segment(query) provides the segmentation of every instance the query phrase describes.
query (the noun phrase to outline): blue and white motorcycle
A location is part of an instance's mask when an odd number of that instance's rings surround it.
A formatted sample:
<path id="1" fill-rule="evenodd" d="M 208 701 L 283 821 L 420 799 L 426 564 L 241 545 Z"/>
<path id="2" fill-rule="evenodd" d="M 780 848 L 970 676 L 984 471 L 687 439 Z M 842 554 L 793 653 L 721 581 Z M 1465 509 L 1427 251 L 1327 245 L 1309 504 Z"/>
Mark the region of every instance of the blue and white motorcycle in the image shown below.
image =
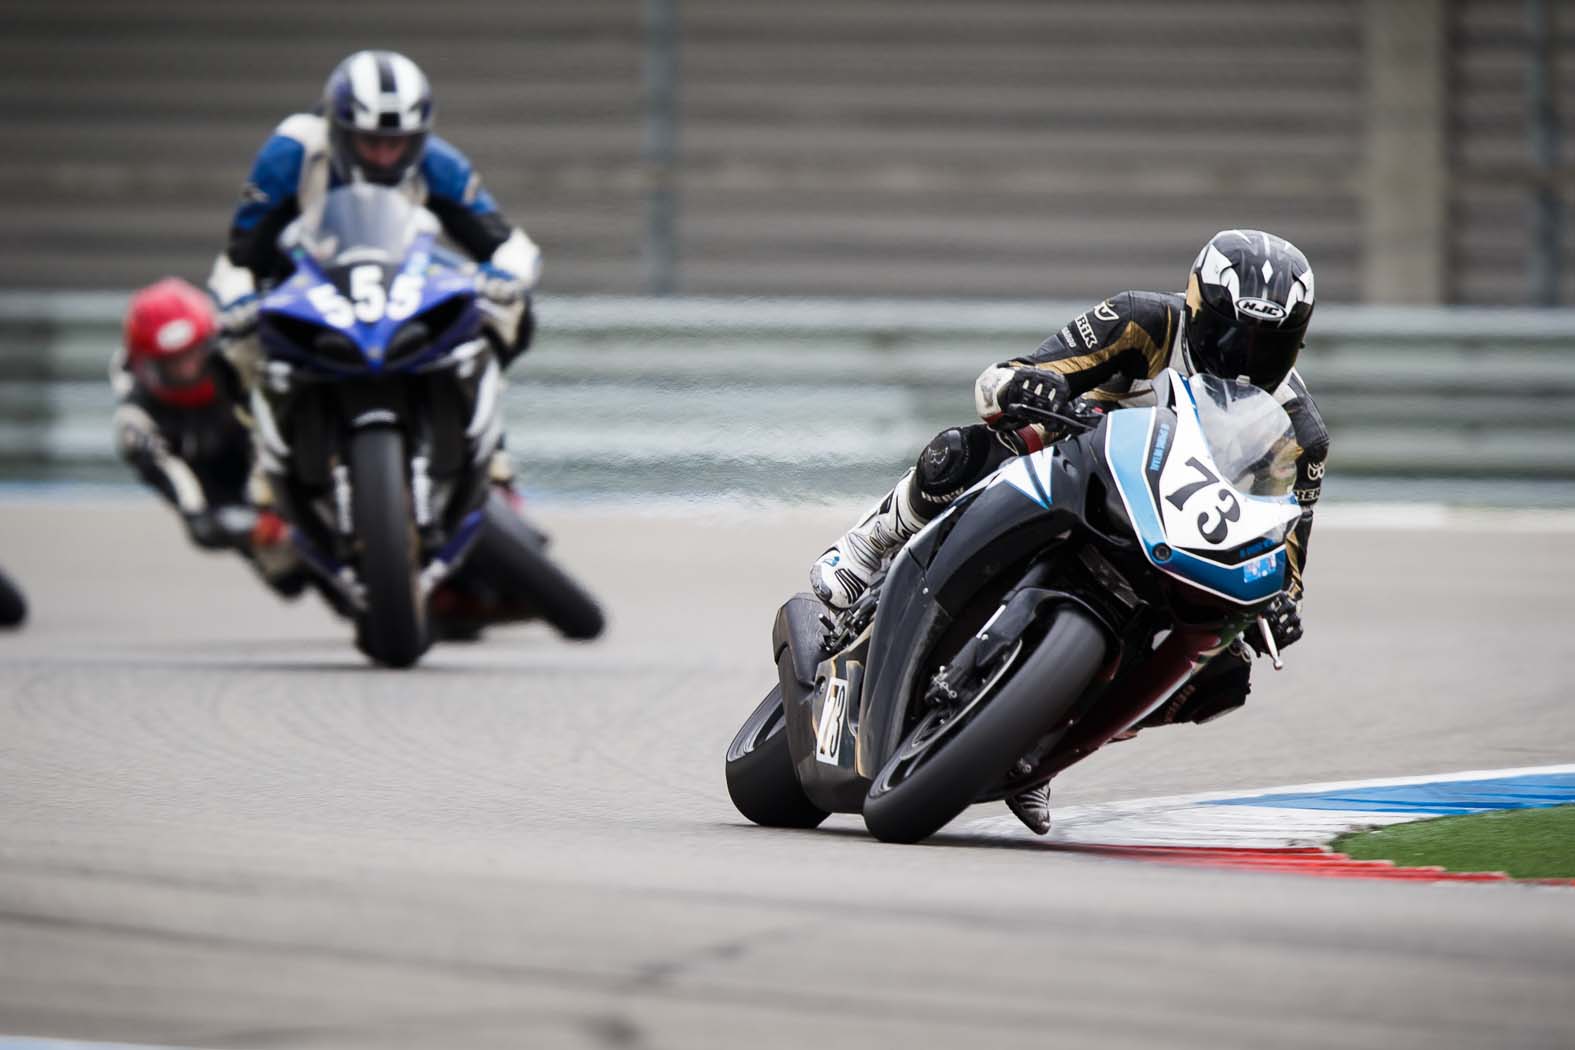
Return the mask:
<path id="1" fill-rule="evenodd" d="M 1169 371 L 1155 381 L 1156 406 L 1045 420 L 1077 435 L 1004 464 L 909 541 L 862 600 L 833 619 L 812 595 L 800 594 L 781 607 L 772 632 L 778 683 L 740 729 L 727 752 L 726 773 L 733 802 L 744 816 L 766 826 L 815 827 L 831 812 L 861 813 L 870 832 L 887 841 L 915 842 L 937 831 L 972 803 L 1005 798 L 1042 784 L 1154 712 L 1208 662 L 1236 641 L 1287 584 L 1287 538 L 1300 513 L 1291 492 L 1297 448 L 1290 419 L 1271 396 L 1249 384 Z"/>
<path id="2" fill-rule="evenodd" d="M 435 244 L 436 220 L 395 190 L 360 183 L 330 192 L 321 213 L 299 222 L 286 241 L 295 269 L 261 303 L 259 327 L 264 359 L 250 402 L 259 438 L 258 455 L 298 548 L 342 609 L 356 620 L 358 645 L 378 663 L 401 668 L 415 663 L 430 643 L 429 602 L 445 580 L 468 595 L 488 598 L 499 620 L 541 615 L 569 637 L 592 638 L 602 630 L 602 614 L 594 601 L 545 557 L 539 535 L 521 520 L 489 480 L 489 464 L 502 439 L 499 367 L 485 329 L 474 277 Z"/>

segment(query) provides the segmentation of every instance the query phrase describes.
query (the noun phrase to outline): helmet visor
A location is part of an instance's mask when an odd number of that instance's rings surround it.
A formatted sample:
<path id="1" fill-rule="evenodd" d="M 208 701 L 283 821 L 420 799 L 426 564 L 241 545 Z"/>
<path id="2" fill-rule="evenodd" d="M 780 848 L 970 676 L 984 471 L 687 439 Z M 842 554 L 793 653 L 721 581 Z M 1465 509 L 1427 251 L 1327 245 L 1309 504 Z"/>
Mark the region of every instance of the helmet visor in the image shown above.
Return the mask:
<path id="1" fill-rule="evenodd" d="M 413 137 L 409 135 L 394 135 L 365 132 L 356 132 L 351 135 L 352 150 L 358 163 L 372 170 L 384 170 L 403 167 L 414 145 Z"/>
<path id="2" fill-rule="evenodd" d="M 208 378 L 208 345 L 199 343 L 183 351 L 158 357 L 148 363 L 152 373 L 150 377 L 157 389 L 178 390 L 196 387 Z"/>
<path id="3" fill-rule="evenodd" d="M 406 131 L 354 129 L 335 123 L 333 149 L 336 155 L 335 164 L 342 176 L 348 179 L 352 170 L 358 170 L 367 181 L 384 185 L 396 185 L 419 160 L 428 133 L 424 131 Z"/>
<path id="4" fill-rule="evenodd" d="M 1272 392 L 1284 382 L 1294 365 L 1303 342 L 1306 325 L 1281 327 L 1226 318 L 1206 304 L 1195 312 L 1188 336 L 1191 351 L 1201 370 L 1228 379 L 1244 378 L 1259 388 Z"/>

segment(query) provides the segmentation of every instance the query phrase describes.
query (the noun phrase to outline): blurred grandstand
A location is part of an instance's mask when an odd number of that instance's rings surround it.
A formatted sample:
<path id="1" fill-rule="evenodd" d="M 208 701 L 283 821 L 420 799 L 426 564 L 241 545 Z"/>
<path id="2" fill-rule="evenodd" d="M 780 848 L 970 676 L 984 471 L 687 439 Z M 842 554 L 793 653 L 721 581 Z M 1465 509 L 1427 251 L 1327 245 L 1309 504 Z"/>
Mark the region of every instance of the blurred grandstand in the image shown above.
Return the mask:
<path id="1" fill-rule="evenodd" d="M 764 477 L 680 468 L 762 413 L 783 420 L 763 441 L 791 438 L 793 421 L 882 406 L 809 472 L 868 490 L 939 423 L 968 415 L 967 385 L 980 364 L 1035 343 L 1088 301 L 1128 287 L 1175 288 L 1200 243 L 1222 226 L 1261 226 L 1287 235 L 1313 258 L 1322 303 L 1377 306 L 1320 312 L 1307 371 L 1336 428 L 1335 480 L 1369 478 L 1389 492 L 1398 478 L 1491 476 L 1575 486 L 1575 379 L 1569 315 L 1396 313 L 1386 306 L 1526 306 L 1575 301 L 1567 208 L 1575 98 L 1575 9 L 1549 0 L 1340 0 L 1313 5 L 1233 0 L 798 0 L 553 0 L 339 5 L 283 0 L 262 6 L 151 0 L 11 0 L 0 14 L 0 56 L 7 70 L 6 157 L 0 164 L 0 348 L 9 391 L 0 403 L 0 468 L 9 476 L 108 476 L 98 363 L 111 346 L 119 293 L 170 272 L 200 280 L 218 248 L 252 153 L 281 116 L 311 106 L 333 62 L 362 45 L 402 49 L 428 69 L 439 98 L 438 130 L 471 154 L 507 213 L 541 241 L 547 258 L 542 349 L 520 371 L 533 416 L 573 428 L 587 377 L 567 362 L 617 351 L 624 391 L 596 399 L 622 438 L 663 431 L 675 478 L 748 490 Z M 657 290 L 704 297 L 817 296 L 765 339 L 735 312 L 725 326 L 700 302 L 658 317 L 632 297 Z M 518 447 L 553 487 L 600 492 L 605 478 L 540 449 L 585 447 L 571 431 L 532 434 L 522 414 Z M 923 301 L 912 321 L 835 314 L 845 297 Z M 851 372 L 894 394 L 854 403 L 825 382 Z M 706 351 L 726 368 L 669 369 L 669 355 Z M 784 346 L 797 354 L 790 378 L 756 379 Z M 1016 300 L 1013 324 L 989 324 L 984 301 Z M 707 372 L 723 376 L 734 400 L 707 395 Z M 1377 415 L 1404 391 L 1398 420 Z M 982 328 L 919 320 L 980 318 Z"/>

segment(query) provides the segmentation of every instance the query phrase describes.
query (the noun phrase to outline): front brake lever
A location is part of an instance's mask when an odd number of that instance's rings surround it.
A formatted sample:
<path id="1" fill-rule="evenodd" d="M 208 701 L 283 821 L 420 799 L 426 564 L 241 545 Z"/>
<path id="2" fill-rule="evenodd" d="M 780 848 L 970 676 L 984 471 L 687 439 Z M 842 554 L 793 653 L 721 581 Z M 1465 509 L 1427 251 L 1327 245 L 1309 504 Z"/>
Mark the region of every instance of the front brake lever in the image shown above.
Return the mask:
<path id="1" fill-rule="evenodd" d="M 1009 417 L 1006 425 L 1013 429 L 1026 425 L 1049 425 L 1058 426 L 1073 433 L 1080 434 L 1092 429 L 1097 423 L 1086 418 L 1045 410 L 1032 410 L 1021 415 Z"/>
<path id="2" fill-rule="evenodd" d="M 1282 670 L 1284 666 L 1280 657 L 1279 652 L 1266 618 L 1260 614 L 1257 619 L 1257 623 L 1270 655 L 1274 670 L 1278 671 Z"/>

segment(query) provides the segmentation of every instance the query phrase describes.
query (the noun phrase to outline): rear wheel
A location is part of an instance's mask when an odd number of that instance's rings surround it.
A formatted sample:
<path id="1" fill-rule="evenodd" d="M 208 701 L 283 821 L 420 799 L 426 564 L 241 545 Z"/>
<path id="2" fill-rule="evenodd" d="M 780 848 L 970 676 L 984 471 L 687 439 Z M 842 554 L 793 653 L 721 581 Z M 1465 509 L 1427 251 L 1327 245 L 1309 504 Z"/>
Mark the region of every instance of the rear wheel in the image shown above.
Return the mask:
<path id="1" fill-rule="evenodd" d="M 763 826 L 807 829 L 816 827 L 830 815 L 813 804 L 805 794 L 798 780 L 789 748 L 781 689 L 777 685 L 754 711 L 735 737 L 726 755 L 726 776 L 729 793 L 738 811 L 748 819 Z"/>
<path id="2" fill-rule="evenodd" d="M 409 667 L 419 659 L 428 644 L 425 608 L 420 591 L 419 539 L 414 526 L 401 433 L 391 428 L 378 427 L 354 432 L 349 448 L 353 522 L 360 549 L 360 579 L 365 589 L 366 607 L 358 622 L 358 637 L 362 650 L 376 662 L 395 668 Z"/>
<path id="3" fill-rule="evenodd" d="M 1081 697 L 1105 660 L 1106 646 L 1102 629 L 1083 610 L 1069 606 L 1059 609 L 1044 639 L 995 685 L 986 687 L 978 702 L 958 710 L 932 709 L 911 729 L 873 781 L 862 812 L 871 834 L 885 841 L 912 843 L 930 836 L 958 815 L 1005 775 L 1026 750 L 1058 724 Z"/>
<path id="4" fill-rule="evenodd" d="M 596 639 L 605 628 L 605 618 L 597 602 L 546 555 L 540 536 L 521 519 L 500 495 L 489 493 L 482 530 L 467 561 L 485 574 L 487 582 L 512 601 L 525 601 L 565 637 L 576 640 Z"/>

